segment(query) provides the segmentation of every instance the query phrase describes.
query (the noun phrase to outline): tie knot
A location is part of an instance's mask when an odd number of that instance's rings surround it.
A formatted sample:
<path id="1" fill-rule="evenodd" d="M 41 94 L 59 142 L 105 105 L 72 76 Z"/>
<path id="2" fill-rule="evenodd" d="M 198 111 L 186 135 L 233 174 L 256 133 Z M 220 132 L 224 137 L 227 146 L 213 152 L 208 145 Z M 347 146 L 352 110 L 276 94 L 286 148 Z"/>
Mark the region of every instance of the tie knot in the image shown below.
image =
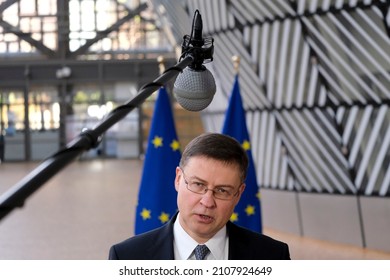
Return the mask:
<path id="1" fill-rule="evenodd" d="M 204 259 L 209 252 L 210 252 L 209 248 L 205 245 L 197 245 L 194 251 L 195 251 L 195 256 L 197 260 L 204 260 Z"/>

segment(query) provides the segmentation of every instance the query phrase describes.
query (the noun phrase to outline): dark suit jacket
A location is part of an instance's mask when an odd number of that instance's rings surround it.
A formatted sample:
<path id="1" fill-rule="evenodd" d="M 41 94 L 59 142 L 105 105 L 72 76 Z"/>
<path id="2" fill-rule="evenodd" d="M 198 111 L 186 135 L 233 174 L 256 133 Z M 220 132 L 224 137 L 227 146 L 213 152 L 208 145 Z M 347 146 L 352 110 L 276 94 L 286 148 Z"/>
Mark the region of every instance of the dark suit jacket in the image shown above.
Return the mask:
<path id="1" fill-rule="evenodd" d="M 166 224 L 159 228 L 130 238 L 118 244 L 111 246 L 109 254 L 109 259 L 116 260 L 174 260 L 173 237 L 173 225 L 177 215 Z M 229 247 L 228 258 L 231 260 L 286 260 L 290 259 L 289 250 L 288 245 L 282 242 L 273 239 L 265 235 L 259 234 L 229 222 L 227 224 L 227 232 L 229 236 Z"/>
<path id="2" fill-rule="evenodd" d="M 109 259 L 114 260 L 174 260 L 173 245 L 173 225 L 177 215 L 175 215 L 170 221 L 161 227 L 151 231 L 138 235 L 132 237 L 122 242 L 111 247 L 109 255 Z M 257 233 L 236 225 L 230 222 L 226 224 L 229 237 L 229 260 L 290 260 L 290 255 L 288 245 L 265 235 Z"/>

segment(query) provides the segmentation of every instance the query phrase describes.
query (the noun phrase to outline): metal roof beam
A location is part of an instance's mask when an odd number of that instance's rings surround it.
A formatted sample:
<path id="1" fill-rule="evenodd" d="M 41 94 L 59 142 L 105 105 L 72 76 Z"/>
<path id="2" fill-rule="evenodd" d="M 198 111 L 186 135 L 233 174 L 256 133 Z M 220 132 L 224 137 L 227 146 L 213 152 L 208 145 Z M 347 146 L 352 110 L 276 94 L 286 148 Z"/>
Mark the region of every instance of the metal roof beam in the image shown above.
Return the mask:
<path id="1" fill-rule="evenodd" d="M 85 54 L 92 45 L 102 39 L 106 37 L 110 33 L 119 29 L 123 24 L 127 22 L 132 18 L 147 8 L 147 4 L 145 3 L 136 8 L 135 10 L 129 10 L 129 13 L 111 26 L 105 30 L 96 33 L 98 34 L 93 38 L 86 41 L 86 43 L 76 50 L 74 52 L 70 53 L 70 58 L 75 58 L 80 55 Z"/>
<path id="2" fill-rule="evenodd" d="M 4 11 L 5 10 L 9 7 L 16 2 L 18 2 L 18 0 L 8 0 L 0 4 L 0 13 L 1 15 Z"/>
<path id="3" fill-rule="evenodd" d="M 0 21 L 0 26 L 4 28 L 4 33 L 12 33 L 19 37 L 21 39 L 27 42 L 31 45 L 37 49 L 42 53 L 48 56 L 49 57 L 55 57 L 56 53 L 52 50 L 39 41 L 36 40 L 31 37 L 29 33 L 22 32 L 19 28 L 12 25 L 5 21 L 1 20 Z"/>

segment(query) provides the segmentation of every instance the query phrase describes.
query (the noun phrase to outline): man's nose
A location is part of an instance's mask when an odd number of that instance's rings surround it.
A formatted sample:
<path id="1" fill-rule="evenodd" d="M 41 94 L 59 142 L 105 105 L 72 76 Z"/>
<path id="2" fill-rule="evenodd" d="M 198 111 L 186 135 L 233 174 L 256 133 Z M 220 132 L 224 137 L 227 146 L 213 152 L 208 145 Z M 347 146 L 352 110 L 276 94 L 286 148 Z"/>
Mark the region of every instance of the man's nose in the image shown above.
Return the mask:
<path id="1" fill-rule="evenodd" d="M 200 202 L 203 205 L 208 208 L 212 208 L 215 207 L 216 204 L 215 203 L 214 192 L 211 190 L 207 190 L 205 194 L 203 194 L 201 199 Z"/>

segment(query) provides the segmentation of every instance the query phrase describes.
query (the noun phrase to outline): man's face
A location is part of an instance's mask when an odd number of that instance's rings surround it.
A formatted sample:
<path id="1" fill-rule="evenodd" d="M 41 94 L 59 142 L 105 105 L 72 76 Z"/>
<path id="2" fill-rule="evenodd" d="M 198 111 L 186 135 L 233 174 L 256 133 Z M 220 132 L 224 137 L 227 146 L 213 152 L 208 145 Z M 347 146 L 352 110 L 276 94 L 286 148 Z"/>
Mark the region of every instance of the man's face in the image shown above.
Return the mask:
<path id="1" fill-rule="evenodd" d="M 240 198 L 245 186 L 241 181 L 238 166 L 233 164 L 228 165 L 225 163 L 212 159 L 204 157 L 192 157 L 187 163 L 182 170 L 178 167 L 176 170 L 175 187 L 178 193 L 178 208 L 180 212 L 180 224 L 189 235 L 199 243 L 204 243 L 216 234 L 229 220 L 234 209 Z M 205 194 L 200 194 L 194 193 L 187 189 L 185 181 L 190 182 L 196 182 L 204 184 L 209 189 L 214 189 L 217 187 L 231 188 L 236 195 L 230 200 L 222 200 L 214 198 L 213 192 L 209 191 Z"/>

